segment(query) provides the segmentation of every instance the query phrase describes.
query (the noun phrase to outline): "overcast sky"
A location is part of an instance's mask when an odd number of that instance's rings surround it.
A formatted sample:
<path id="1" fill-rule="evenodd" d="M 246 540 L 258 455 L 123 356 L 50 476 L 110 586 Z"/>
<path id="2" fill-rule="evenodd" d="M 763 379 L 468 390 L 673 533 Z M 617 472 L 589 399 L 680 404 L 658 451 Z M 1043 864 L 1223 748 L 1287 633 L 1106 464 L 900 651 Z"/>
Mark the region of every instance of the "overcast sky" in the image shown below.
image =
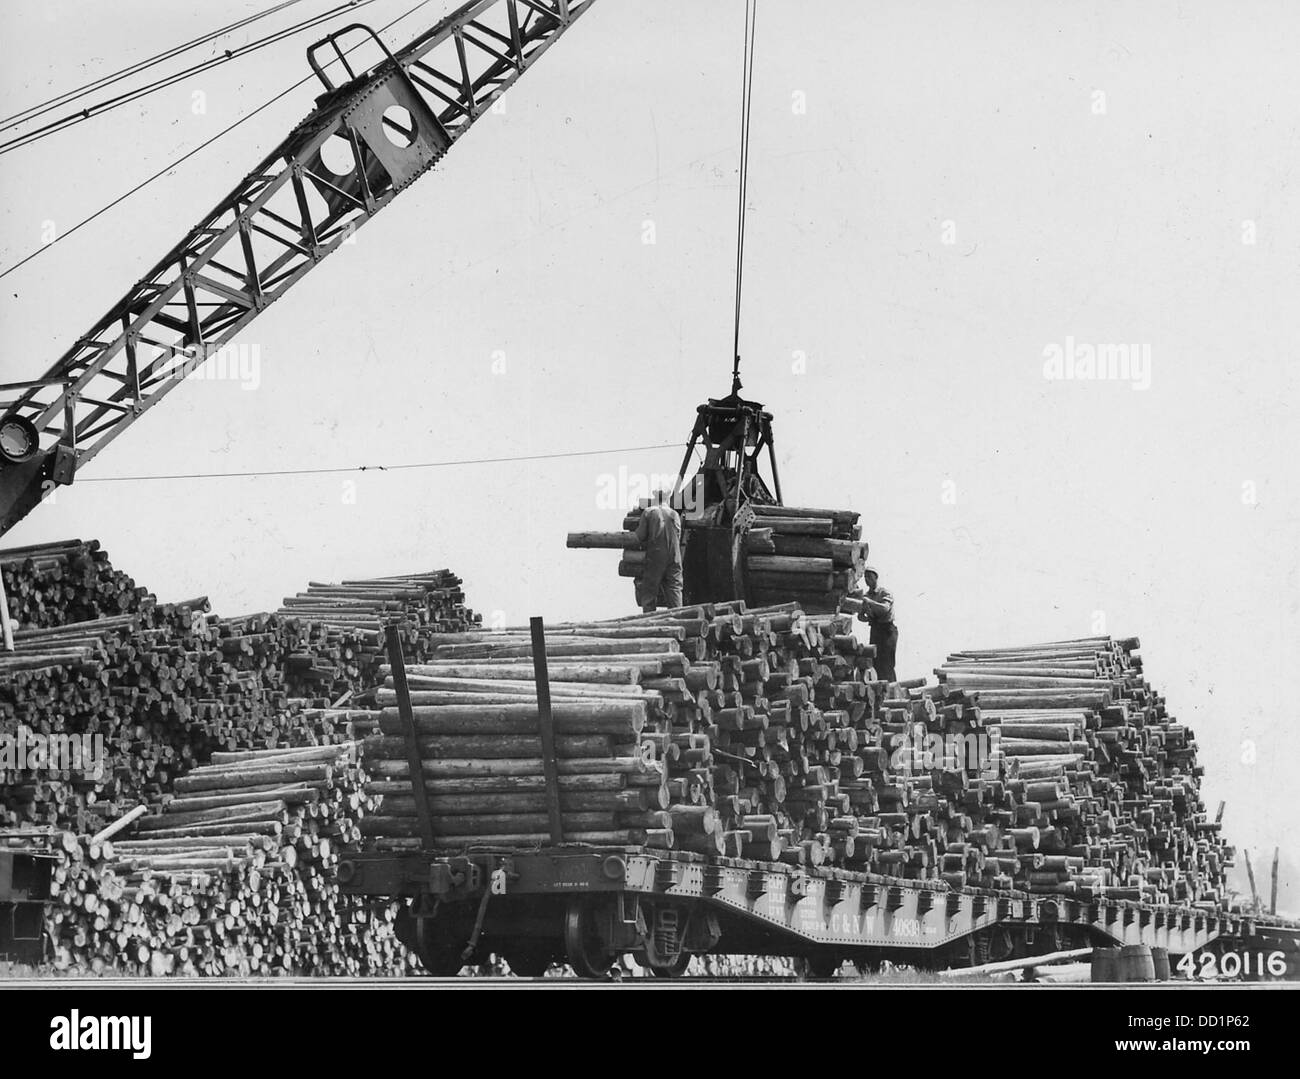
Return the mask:
<path id="1" fill-rule="evenodd" d="M 759 0 L 743 347 L 745 392 L 773 409 L 786 503 L 859 509 L 873 558 L 898 601 L 900 674 L 923 675 L 953 649 L 1111 633 L 1141 636 L 1148 676 L 1198 736 L 1210 810 L 1224 797 L 1228 838 L 1246 847 L 1295 849 L 1292 821 L 1300 728 L 1290 687 L 1300 653 L 1300 498 L 1297 494 L 1297 84 L 1300 13 L 1289 3 L 883 3 Z M 620 527 L 601 497 L 613 479 L 676 471 L 680 449 L 345 475 L 95 483 L 111 477 L 453 461 L 684 443 L 699 401 L 729 389 L 742 0 L 602 0 L 438 166 L 244 332 L 260 360 L 255 377 L 182 386 L 5 539 L 6 543 L 98 536 L 117 564 L 166 600 L 206 593 L 224 615 L 269 609 L 310 581 L 453 567 L 484 618 L 615 616 L 635 606 L 612 552 L 567 552 L 566 531 Z M 306 86 L 0 282 L 0 375 L 35 378 L 312 108 Z M 318 29 L 0 157 L 0 270 L 306 74 L 303 51 Z M 7 0 L 0 12 L 4 114 L 256 11 L 253 1 Z M 1125 379 L 1046 378 L 1048 360 L 1117 344 L 1150 361 Z M 223 49 L 332 6 L 308 0 L 221 43 Z M 400 45 L 454 5 L 435 0 L 387 35 Z M 414 1 L 379 0 L 354 17 L 380 26 Z"/>

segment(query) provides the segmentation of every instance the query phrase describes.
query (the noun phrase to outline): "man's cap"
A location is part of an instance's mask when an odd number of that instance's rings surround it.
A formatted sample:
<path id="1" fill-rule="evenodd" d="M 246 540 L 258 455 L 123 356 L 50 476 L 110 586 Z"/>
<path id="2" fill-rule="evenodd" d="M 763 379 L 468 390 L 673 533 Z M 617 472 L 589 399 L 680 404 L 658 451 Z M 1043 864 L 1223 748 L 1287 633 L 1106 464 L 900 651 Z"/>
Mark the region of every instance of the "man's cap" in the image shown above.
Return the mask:
<path id="1" fill-rule="evenodd" d="M 869 573 L 879 576 L 878 569 L 873 565 L 866 565 L 863 570 L 864 575 Z"/>

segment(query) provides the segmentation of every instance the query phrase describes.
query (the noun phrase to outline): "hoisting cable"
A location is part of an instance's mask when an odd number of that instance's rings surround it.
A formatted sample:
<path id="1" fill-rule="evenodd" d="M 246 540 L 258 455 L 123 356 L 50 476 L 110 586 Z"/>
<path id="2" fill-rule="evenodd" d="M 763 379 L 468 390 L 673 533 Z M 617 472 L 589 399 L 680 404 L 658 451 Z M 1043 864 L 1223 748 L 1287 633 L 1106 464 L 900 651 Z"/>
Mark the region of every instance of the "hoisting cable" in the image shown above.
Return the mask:
<path id="1" fill-rule="evenodd" d="M 737 395 L 741 387 L 739 372 L 740 361 L 739 342 L 741 321 L 747 193 L 750 119 L 752 105 L 753 57 L 757 0 L 746 0 L 746 12 L 744 34 L 744 58 L 742 76 L 742 95 L 736 269 L 733 352 L 734 357 L 732 394 Z"/>

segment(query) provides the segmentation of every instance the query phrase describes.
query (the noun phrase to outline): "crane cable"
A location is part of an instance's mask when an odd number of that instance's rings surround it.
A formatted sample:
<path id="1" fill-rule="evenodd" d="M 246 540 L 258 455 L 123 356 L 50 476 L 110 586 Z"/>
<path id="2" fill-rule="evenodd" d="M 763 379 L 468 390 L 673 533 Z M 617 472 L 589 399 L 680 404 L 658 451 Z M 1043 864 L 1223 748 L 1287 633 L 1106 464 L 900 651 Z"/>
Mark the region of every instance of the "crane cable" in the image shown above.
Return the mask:
<path id="1" fill-rule="evenodd" d="M 12 265 L 0 272 L 1 280 L 50 249 L 56 244 L 111 210 L 142 189 L 180 165 L 229 133 L 315 78 L 314 73 L 310 73 L 256 108 L 240 117 L 225 128 L 190 150 L 67 229 L 60 232 L 54 239 L 34 250 Z M 428 4 L 433 0 L 419 0 L 412 7 L 380 28 L 378 32 L 382 33 Z M 360 46 L 354 45 L 344 50 L 345 55 Z"/>
<path id="2" fill-rule="evenodd" d="M 325 22 L 342 12 L 367 6 L 376 0 L 347 0 L 324 12 L 280 30 L 170 75 L 73 113 L 69 113 L 32 130 L 0 143 L 0 156 L 31 144 L 131 102 L 236 58 L 244 56 Z"/>
<path id="3" fill-rule="evenodd" d="M 732 394 L 737 395 L 741 387 L 739 374 L 740 360 L 739 342 L 741 323 L 749 149 L 750 139 L 750 119 L 752 107 L 753 59 L 757 0 L 746 0 L 746 11 L 744 35 L 744 58 L 742 74 L 742 93 L 737 241 L 733 352 L 734 360 Z"/>
<path id="4" fill-rule="evenodd" d="M 284 0 L 273 7 L 260 11 L 116 71 L 105 75 L 0 119 L 0 131 L 5 131 L 42 115 L 61 105 L 122 80 L 190 50 L 302 2 L 302 0 Z"/>

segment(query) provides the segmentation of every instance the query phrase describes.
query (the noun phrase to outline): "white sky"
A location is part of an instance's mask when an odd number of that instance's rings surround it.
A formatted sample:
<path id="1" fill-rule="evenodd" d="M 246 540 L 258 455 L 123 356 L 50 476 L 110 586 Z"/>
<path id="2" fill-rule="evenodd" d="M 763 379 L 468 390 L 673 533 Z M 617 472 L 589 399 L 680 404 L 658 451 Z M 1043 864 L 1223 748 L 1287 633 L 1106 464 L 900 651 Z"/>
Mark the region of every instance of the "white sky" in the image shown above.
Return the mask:
<path id="1" fill-rule="evenodd" d="M 773 408 L 787 503 L 855 507 L 900 614 L 900 674 L 924 674 L 951 649 L 1089 635 L 1101 611 L 1106 633 L 1142 636 L 1149 676 L 1198 734 L 1209 806 L 1226 797 L 1228 837 L 1240 845 L 1297 853 L 1290 823 L 1300 732 L 1289 685 L 1300 649 L 1296 372 L 1297 128 L 1293 106 L 1300 13 L 1288 3 L 863 3 L 760 0 L 743 356 L 746 393 Z M 634 606 L 613 553 L 565 551 L 566 530 L 617 528 L 621 512 L 600 507 L 601 476 L 675 471 L 681 450 L 359 475 L 91 484 L 98 477 L 456 460 L 685 442 L 698 401 L 728 390 L 742 0 L 602 0 L 438 167 L 245 331 L 262 358 L 257 389 L 211 380 L 183 386 L 8 536 L 6 544 L 90 535 L 163 600 L 207 592 L 222 614 L 269 609 L 310 581 L 453 567 L 486 618 L 613 616 Z M 312 107 L 307 86 L 0 283 L 0 376 L 37 376 Z M 46 222 L 69 226 L 302 76 L 312 31 L 0 158 L 0 269 L 40 245 Z M 4 114 L 255 11 L 253 1 L 7 0 L 0 12 Z M 1150 345 L 1151 386 L 1043 379 L 1044 348 L 1067 341 Z M 241 42 L 332 5 L 311 1 L 233 36 Z M 399 45 L 453 6 L 438 0 L 388 34 Z M 356 17 L 380 26 L 413 0 L 379 0 Z"/>

